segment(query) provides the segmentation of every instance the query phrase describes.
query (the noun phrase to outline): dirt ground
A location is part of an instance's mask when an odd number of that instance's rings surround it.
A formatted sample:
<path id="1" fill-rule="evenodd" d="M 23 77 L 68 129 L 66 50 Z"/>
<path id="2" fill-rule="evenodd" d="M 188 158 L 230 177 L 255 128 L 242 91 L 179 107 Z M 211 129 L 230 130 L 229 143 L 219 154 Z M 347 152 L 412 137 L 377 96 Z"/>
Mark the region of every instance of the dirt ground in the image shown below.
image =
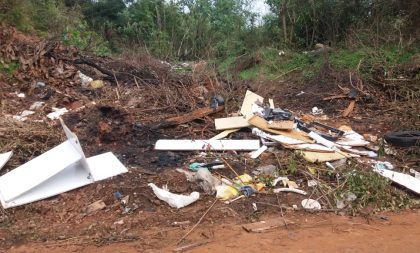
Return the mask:
<path id="1" fill-rule="evenodd" d="M 249 233 L 243 230 L 242 225 L 231 222 L 235 219 L 228 219 L 225 223 L 212 224 L 208 221 L 204 222 L 191 236 L 190 243 L 204 242 L 203 244 L 189 249 L 188 252 L 386 252 L 418 252 L 420 231 L 418 227 L 420 223 L 420 214 L 418 210 L 395 213 L 384 213 L 373 217 L 368 220 L 362 217 L 349 217 L 323 213 L 319 214 L 295 213 L 286 216 L 288 220 L 295 222 L 287 227 L 272 229 L 262 233 Z M 180 227 L 163 227 L 150 229 L 145 236 L 144 232 L 138 241 L 112 244 L 98 247 L 88 242 L 82 245 L 73 245 L 71 240 L 50 244 L 46 243 L 34 243 L 13 247 L 6 252 L 14 253 L 30 253 L 38 252 L 42 253 L 57 252 L 119 252 L 123 253 L 138 252 L 171 252 L 181 246 L 175 246 L 176 242 L 187 229 Z"/>
<path id="2" fill-rule="evenodd" d="M 312 82 L 300 83 L 292 78 L 279 82 L 230 82 L 205 74 L 198 76 L 171 71 L 167 66 L 154 59 L 130 59 L 90 58 L 56 44 L 25 36 L 11 29 L 1 28 L 0 53 L 9 60 L 19 62 L 19 68 L 11 75 L 0 72 L 1 117 L 0 122 L 0 153 L 12 150 L 16 153 L 1 172 L 2 175 L 62 142 L 65 137 L 57 121 L 47 119 L 46 115 L 56 107 L 65 107 L 71 111 L 62 117 L 70 129 L 76 133 L 87 156 L 112 151 L 130 171 L 124 174 L 44 200 L 11 209 L 0 210 L 0 252 L 170 252 L 180 246 L 207 241 L 203 245 L 190 249 L 189 252 L 278 252 L 418 252 L 420 214 L 418 209 L 407 210 L 393 202 L 386 206 L 397 211 L 381 213 L 376 206 L 367 206 L 356 212 L 329 209 L 332 205 L 325 193 L 309 189 L 306 185 L 308 178 L 307 173 L 296 173 L 290 176 L 304 190 L 312 192 L 325 209 L 320 213 L 311 213 L 291 208 L 307 197 L 291 193 L 273 194 L 270 190 L 227 205 L 218 201 L 193 231 L 180 245 L 175 245 L 195 225 L 214 202 L 216 197 L 204 193 L 198 185 L 187 181 L 184 175 L 176 172 L 176 168 L 187 168 L 191 162 L 210 162 L 217 158 L 224 157 L 239 174 L 252 172 L 257 166 L 275 164 L 279 170 L 286 172 L 292 158 L 298 171 L 307 171 L 308 163 L 295 156 L 292 151 L 281 148 L 263 154 L 254 161 L 243 154 L 234 152 L 214 153 L 156 151 L 153 146 L 158 139 L 206 139 L 215 136 L 214 119 L 228 116 L 238 111 L 246 90 L 250 89 L 263 96 L 274 99 L 276 106 L 289 110 L 296 115 L 308 117 L 313 106 L 323 108 L 326 114 L 316 119 L 331 126 L 348 125 L 361 134 L 369 134 L 381 138 L 385 132 L 409 126 L 416 128 L 420 123 L 417 113 L 420 108 L 416 101 L 390 100 L 384 91 L 366 84 L 359 94 L 355 107 L 350 117 L 342 117 L 342 112 L 350 102 L 349 98 L 327 100 L 323 98 L 341 93 L 352 88 L 346 80 L 347 74 L 326 68 Z M 195 109 L 209 106 L 210 96 L 220 94 L 226 99 L 225 111 L 182 124 L 165 128 L 154 128 L 161 120 L 186 114 Z M 182 194 L 199 191 L 201 195 L 196 203 L 178 210 L 157 199 L 148 184 L 167 185 L 171 192 Z M 396 150 L 394 155 L 385 156 L 400 170 L 420 169 L 419 150 Z M 248 233 L 242 228 L 243 224 L 279 217 L 282 213 L 290 223 L 286 227 L 276 228 L 260 234 Z M 97 89 L 82 86 L 77 77 L 78 70 L 105 81 L 104 87 Z M 13 116 L 27 109 L 38 100 L 46 103 L 24 122 L 12 120 Z M 393 185 L 385 190 L 404 198 L 415 198 L 414 194 L 401 187 Z M 317 163 L 316 168 L 327 186 L 335 187 L 336 179 L 325 177 L 326 165 Z M 106 208 L 92 213 L 85 212 L 86 206 L 99 200 L 104 201 Z M 235 139 L 244 139 L 252 136 L 249 129 L 244 129 L 229 137 Z M 236 175 L 229 169 L 217 170 L 218 175 L 233 179 Z M 126 205 L 115 196 L 119 194 L 130 199 Z M 45 81 L 45 87 L 37 87 L 38 80 Z M 20 93 L 26 93 L 25 99 L 16 96 Z M 361 167 L 365 171 L 372 169 Z"/>

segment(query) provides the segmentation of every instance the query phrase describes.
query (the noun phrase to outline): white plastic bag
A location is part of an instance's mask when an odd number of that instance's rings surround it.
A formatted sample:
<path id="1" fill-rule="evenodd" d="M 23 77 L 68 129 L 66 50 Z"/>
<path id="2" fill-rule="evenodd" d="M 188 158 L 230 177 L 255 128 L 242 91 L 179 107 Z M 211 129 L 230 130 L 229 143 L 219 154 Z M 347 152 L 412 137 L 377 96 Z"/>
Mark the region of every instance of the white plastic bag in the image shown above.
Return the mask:
<path id="1" fill-rule="evenodd" d="M 170 205 L 171 207 L 178 208 L 178 209 L 186 206 L 198 200 L 199 198 L 199 193 L 197 192 L 192 192 L 189 196 L 185 195 L 175 194 L 163 189 L 158 187 L 154 184 L 149 182 L 148 187 L 149 185 L 152 189 L 154 193 L 160 200 L 164 201 Z"/>

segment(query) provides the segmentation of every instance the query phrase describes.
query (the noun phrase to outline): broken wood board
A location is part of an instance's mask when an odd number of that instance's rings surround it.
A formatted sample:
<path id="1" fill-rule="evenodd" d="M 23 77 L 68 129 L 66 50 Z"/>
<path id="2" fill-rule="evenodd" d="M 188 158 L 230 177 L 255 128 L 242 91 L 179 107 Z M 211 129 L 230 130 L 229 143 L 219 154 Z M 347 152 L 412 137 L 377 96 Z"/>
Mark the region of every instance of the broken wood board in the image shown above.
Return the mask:
<path id="1" fill-rule="evenodd" d="M 275 108 L 274 101 L 274 100 L 270 98 L 269 101 L 270 108 L 273 109 Z"/>
<path id="2" fill-rule="evenodd" d="M 202 118 L 211 114 L 224 110 L 224 106 L 220 106 L 214 109 L 212 108 L 201 108 L 186 114 L 180 116 L 169 118 L 165 120 L 164 121 L 152 126 L 151 129 L 156 129 L 161 128 L 178 125 L 190 122 L 196 119 Z"/>
<path id="3" fill-rule="evenodd" d="M 257 150 L 252 152 L 251 157 L 252 159 L 256 159 L 257 158 L 264 152 L 268 149 L 268 147 L 264 145 L 262 146 L 261 147 L 261 148 Z"/>
<path id="4" fill-rule="evenodd" d="M 4 165 L 8 162 L 13 154 L 13 151 L 11 151 L 9 152 L 0 154 L 0 170 L 2 169 Z"/>
<path id="5" fill-rule="evenodd" d="M 245 117 L 241 116 L 239 116 L 235 117 L 221 118 L 215 119 L 215 126 L 216 130 L 224 130 L 240 128 L 249 127 L 250 125 Z"/>
<path id="6" fill-rule="evenodd" d="M 226 137 L 230 134 L 239 130 L 241 129 L 239 128 L 235 128 L 237 129 L 232 129 L 226 130 L 222 132 L 211 138 L 209 139 L 212 140 L 217 140 L 222 139 Z"/>
<path id="7" fill-rule="evenodd" d="M 268 128 L 268 122 L 264 119 L 260 117 L 255 115 L 255 116 L 251 117 L 248 121 L 250 124 L 264 131 L 276 134 L 281 135 L 299 140 L 303 141 L 307 143 L 314 143 L 314 140 L 310 139 L 307 135 L 306 133 L 298 131 L 299 130 L 282 130 L 272 129 Z"/>
<path id="8" fill-rule="evenodd" d="M 316 144 L 309 144 L 303 143 L 305 144 L 297 144 L 287 145 L 289 144 L 282 145 L 286 148 L 298 150 L 313 151 L 313 152 L 328 153 L 334 153 L 335 151 L 322 145 Z"/>
<path id="9" fill-rule="evenodd" d="M 345 155 L 336 152 L 332 153 L 319 152 L 305 151 L 300 151 L 301 156 L 307 161 L 313 163 L 319 162 L 323 162 L 339 160 L 347 157 Z"/>
<path id="10" fill-rule="evenodd" d="M 94 212 L 100 210 L 104 209 L 106 206 L 106 205 L 103 200 L 99 200 L 87 206 L 84 211 L 87 214 L 89 214 Z"/>
<path id="11" fill-rule="evenodd" d="M 264 98 L 248 90 L 247 91 L 244 98 L 242 106 L 240 111 L 242 115 L 244 115 L 247 120 L 253 116 L 252 109 L 252 105 L 257 102 L 263 102 Z"/>
<path id="12" fill-rule="evenodd" d="M 349 104 L 347 108 L 345 110 L 342 115 L 344 117 L 348 117 L 351 113 L 353 110 L 355 106 L 356 101 L 354 100 L 352 100 Z"/>
<path id="13" fill-rule="evenodd" d="M 155 149 L 158 150 L 184 151 L 191 151 L 195 150 L 208 151 L 224 151 L 228 150 L 245 151 L 252 151 L 260 149 L 260 140 L 158 140 L 155 145 Z"/>
<path id="14" fill-rule="evenodd" d="M 248 232 L 260 233 L 270 229 L 286 226 L 290 224 L 294 224 L 294 222 L 292 222 L 286 219 L 282 218 L 276 218 L 272 219 L 269 219 L 269 220 L 252 223 L 243 225 L 242 227 Z"/>
<path id="15" fill-rule="evenodd" d="M 268 122 L 267 127 L 271 129 L 286 130 L 290 130 L 294 129 L 294 121 L 290 120 L 285 120 L 281 121 L 276 121 Z"/>

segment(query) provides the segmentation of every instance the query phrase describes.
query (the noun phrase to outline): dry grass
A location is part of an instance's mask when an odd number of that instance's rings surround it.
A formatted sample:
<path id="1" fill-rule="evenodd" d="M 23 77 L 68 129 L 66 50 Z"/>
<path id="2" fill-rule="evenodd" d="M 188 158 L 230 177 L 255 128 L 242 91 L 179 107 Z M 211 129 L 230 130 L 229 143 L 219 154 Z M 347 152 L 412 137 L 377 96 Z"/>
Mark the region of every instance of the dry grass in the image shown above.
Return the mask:
<path id="1" fill-rule="evenodd" d="M 18 166 L 39 155 L 52 148 L 64 140 L 64 135 L 59 127 L 55 126 L 49 126 L 45 123 L 25 122 L 21 122 L 8 118 L 2 117 L 0 120 L 0 152 L 14 151 L 14 154 L 8 164 L 10 166 Z"/>

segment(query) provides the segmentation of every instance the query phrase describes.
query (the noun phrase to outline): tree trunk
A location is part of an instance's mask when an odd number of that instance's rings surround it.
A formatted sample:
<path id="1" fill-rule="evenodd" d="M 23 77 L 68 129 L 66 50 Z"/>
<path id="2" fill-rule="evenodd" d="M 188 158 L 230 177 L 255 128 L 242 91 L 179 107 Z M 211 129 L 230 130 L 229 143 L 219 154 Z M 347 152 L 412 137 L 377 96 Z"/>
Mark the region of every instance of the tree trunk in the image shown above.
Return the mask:
<path id="1" fill-rule="evenodd" d="M 287 37 L 287 22 L 286 18 L 287 8 L 287 2 L 288 1 L 284 0 L 280 2 L 281 6 L 279 9 L 280 15 L 282 22 L 283 36 L 285 44 L 286 43 L 288 42 Z"/>

